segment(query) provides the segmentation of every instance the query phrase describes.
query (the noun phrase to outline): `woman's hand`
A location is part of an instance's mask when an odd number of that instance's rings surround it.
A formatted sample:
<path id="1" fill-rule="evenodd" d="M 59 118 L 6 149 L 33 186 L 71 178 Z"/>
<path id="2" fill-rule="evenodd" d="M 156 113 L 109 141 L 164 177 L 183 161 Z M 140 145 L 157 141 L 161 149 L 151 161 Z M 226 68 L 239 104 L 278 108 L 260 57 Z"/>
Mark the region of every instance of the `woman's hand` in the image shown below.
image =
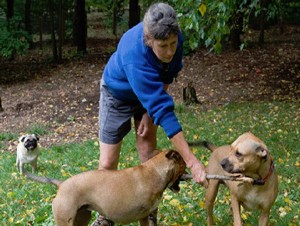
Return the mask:
<path id="1" fill-rule="evenodd" d="M 206 173 L 204 165 L 200 163 L 191 151 L 185 139 L 182 131 L 172 137 L 171 140 L 175 148 L 180 154 L 183 158 L 187 166 L 191 171 L 193 178 L 194 182 L 195 182 L 207 188 L 208 184 L 208 182 L 206 179 Z"/>
<path id="2" fill-rule="evenodd" d="M 193 181 L 204 186 L 206 189 L 208 186 L 208 182 L 206 178 L 206 172 L 204 166 L 199 162 L 195 162 L 190 168 L 193 177 Z"/>
<path id="3" fill-rule="evenodd" d="M 142 137 L 147 137 L 149 133 L 149 127 L 152 122 L 152 119 L 149 117 L 147 111 L 143 116 L 137 130 L 137 135 L 138 135 Z"/>

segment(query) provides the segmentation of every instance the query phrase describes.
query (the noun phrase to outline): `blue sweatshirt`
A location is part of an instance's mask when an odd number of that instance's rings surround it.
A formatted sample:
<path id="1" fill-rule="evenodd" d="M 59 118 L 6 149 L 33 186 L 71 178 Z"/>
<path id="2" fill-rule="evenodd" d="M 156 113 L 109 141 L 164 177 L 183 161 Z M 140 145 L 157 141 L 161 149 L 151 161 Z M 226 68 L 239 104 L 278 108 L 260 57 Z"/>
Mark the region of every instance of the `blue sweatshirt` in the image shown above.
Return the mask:
<path id="1" fill-rule="evenodd" d="M 143 22 L 141 22 L 123 35 L 118 45 L 117 51 L 110 58 L 104 70 L 103 78 L 109 89 L 115 97 L 121 100 L 130 102 L 139 101 L 147 111 L 149 116 L 153 119 L 154 123 L 163 127 L 168 137 L 171 138 L 182 130 L 182 129 L 174 112 L 174 103 L 172 98 L 167 92 L 163 90 L 165 84 L 170 84 L 182 68 L 182 57 L 183 41 L 182 34 L 179 35 L 177 49 L 175 54 L 171 62 L 163 67 L 154 53 L 151 47 L 146 46 L 145 43 L 143 29 Z"/>

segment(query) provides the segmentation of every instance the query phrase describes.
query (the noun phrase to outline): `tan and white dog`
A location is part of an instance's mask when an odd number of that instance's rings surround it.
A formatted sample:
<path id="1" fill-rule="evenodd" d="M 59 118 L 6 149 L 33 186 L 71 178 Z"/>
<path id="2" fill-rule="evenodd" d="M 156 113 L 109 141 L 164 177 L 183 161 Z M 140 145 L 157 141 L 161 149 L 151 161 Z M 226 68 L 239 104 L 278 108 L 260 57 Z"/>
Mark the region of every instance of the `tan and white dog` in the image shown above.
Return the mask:
<path id="1" fill-rule="evenodd" d="M 28 164 L 32 165 L 32 172 L 36 172 L 37 168 L 37 160 L 39 151 L 38 144 L 39 138 L 37 135 L 33 134 L 29 135 L 30 134 L 25 134 L 27 135 L 22 135 L 19 139 L 19 143 L 17 147 L 17 156 L 16 163 L 17 169 L 20 170 L 21 175 L 22 173 L 22 169 L 24 164 Z"/>
<path id="2" fill-rule="evenodd" d="M 213 226 L 213 208 L 220 184 L 222 183 L 229 187 L 231 199 L 231 208 L 233 213 L 234 223 L 235 226 L 242 226 L 242 222 L 240 210 L 242 205 L 247 210 L 260 210 L 259 226 L 266 226 L 268 222 L 270 210 L 278 194 L 278 177 L 275 171 L 274 163 L 270 153 L 265 143 L 251 133 L 249 132 L 242 135 L 230 145 L 226 145 L 218 147 L 211 143 L 205 142 L 190 143 L 191 146 L 201 145 L 206 147 L 213 151 L 207 167 L 207 174 L 212 175 L 220 175 L 231 176 L 234 174 L 240 174 L 254 179 L 254 184 L 237 181 L 223 180 L 209 180 L 209 184 L 206 190 L 205 201 L 208 214 L 207 223 L 209 226 Z"/>
<path id="3" fill-rule="evenodd" d="M 186 165 L 179 153 L 172 150 L 164 152 L 162 152 L 141 165 L 134 167 L 121 170 L 95 170 L 84 172 L 69 178 L 65 181 L 61 181 L 55 179 L 38 177 L 29 173 L 24 168 L 24 174 L 31 179 L 39 182 L 48 183 L 58 186 L 58 191 L 57 195 L 53 201 L 52 208 L 57 226 L 87 226 L 91 218 L 91 209 L 98 212 L 115 223 L 126 224 L 133 222 L 138 221 L 140 226 L 149 226 L 149 215 L 156 210 L 162 198 L 164 190 L 168 187 L 174 191 L 179 191 L 179 179 L 181 175 L 185 173 Z"/>

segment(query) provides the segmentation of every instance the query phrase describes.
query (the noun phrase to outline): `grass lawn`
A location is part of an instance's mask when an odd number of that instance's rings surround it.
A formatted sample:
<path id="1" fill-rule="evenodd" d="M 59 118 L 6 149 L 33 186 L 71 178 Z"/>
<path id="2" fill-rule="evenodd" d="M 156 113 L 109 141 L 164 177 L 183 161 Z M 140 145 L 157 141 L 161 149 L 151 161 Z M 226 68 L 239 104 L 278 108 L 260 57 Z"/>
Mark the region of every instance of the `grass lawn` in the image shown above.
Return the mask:
<path id="1" fill-rule="evenodd" d="M 261 102 L 258 103 L 233 104 L 203 112 L 199 106 L 192 106 L 188 108 L 182 105 L 177 105 L 176 113 L 183 127 L 186 138 L 190 141 L 199 140 L 207 140 L 219 145 L 230 144 L 240 135 L 249 130 L 265 142 L 274 158 L 276 170 L 279 176 L 279 194 L 270 214 L 269 224 L 281 226 L 286 225 L 300 225 L 299 215 L 300 211 L 300 175 L 299 171 L 300 165 L 300 102 L 291 103 L 279 102 Z M 4 134 L 0 134 L 0 169 L 1 173 L 0 182 L 0 222 L 4 222 L 4 225 L 55 225 L 51 208 L 52 200 L 55 196 L 57 188 L 51 185 L 31 181 L 17 173 L 15 165 L 16 153 L 5 150 L 3 144 L 9 140 L 18 140 L 18 134 Z M 98 168 L 99 148 L 97 140 L 91 140 L 84 143 L 72 143 L 61 146 L 53 146 L 49 149 L 41 149 L 38 161 L 38 171 L 36 175 L 56 178 L 64 180 L 69 177 L 84 171 Z M 159 208 L 159 225 L 192 225 L 197 226 L 206 224 L 206 211 L 204 201 L 205 189 L 192 182 L 182 182 L 179 194 L 174 194 L 170 190 L 166 190 Z M 233 220 L 229 206 L 230 196 L 228 189 L 223 185 L 219 192 L 214 211 L 215 225 L 232 225 Z M 135 145 L 135 136 L 132 131 L 125 139 L 123 143 L 119 168 L 126 168 L 140 164 Z M 243 210 L 242 215 L 245 225 L 258 225 L 258 212 L 250 212 Z M 171 149 L 172 145 L 161 128 L 158 130 L 158 148 L 164 150 Z M 192 148 L 195 154 L 202 163 L 207 164 L 211 152 L 202 148 Z M 97 217 L 94 212 L 93 218 Z"/>

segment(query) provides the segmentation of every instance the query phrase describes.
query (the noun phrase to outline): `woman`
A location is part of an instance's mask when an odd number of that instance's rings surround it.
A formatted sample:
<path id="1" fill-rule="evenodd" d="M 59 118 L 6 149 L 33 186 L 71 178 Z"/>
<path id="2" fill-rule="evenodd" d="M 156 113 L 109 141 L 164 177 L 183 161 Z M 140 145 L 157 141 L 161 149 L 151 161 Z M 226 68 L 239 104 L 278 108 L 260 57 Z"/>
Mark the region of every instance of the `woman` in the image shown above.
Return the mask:
<path id="1" fill-rule="evenodd" d="M 155 3 L 146 11 L 143 21 L 125 33 L 119 42 L 117 50 L 111 57 L 106 65 L 100 87 L 101 93 L 100 99 L 99 120 L 100 153 L 99 164 L 99 169 L 117 169 L 123 137 L 131 130 L 131 118 L 134 117 L 134 124 L 136 132 L 136 140 L 137 148 L 140 160 L 144 162 L 157 154 L 156 147 L 156 140 L 157 126 L 160 125 L 164 130 L 176 149 L 181 155 L 185 161 L 193 176 L 194 182 L 207 186 L 206 175 L 204 167 L 196 158 L 191 151 L 184 137 L 181 126 L 174 112 L 174 105 L 172 97 L 167 92 L 168 86 L 173 80 L 182 68 L 182 55 L 183 39 L 178 24 L 175 11 L 172 7 L 164 3 Z M 93 225 L 101 225 L 101 219 L 98 223 Z"/>

